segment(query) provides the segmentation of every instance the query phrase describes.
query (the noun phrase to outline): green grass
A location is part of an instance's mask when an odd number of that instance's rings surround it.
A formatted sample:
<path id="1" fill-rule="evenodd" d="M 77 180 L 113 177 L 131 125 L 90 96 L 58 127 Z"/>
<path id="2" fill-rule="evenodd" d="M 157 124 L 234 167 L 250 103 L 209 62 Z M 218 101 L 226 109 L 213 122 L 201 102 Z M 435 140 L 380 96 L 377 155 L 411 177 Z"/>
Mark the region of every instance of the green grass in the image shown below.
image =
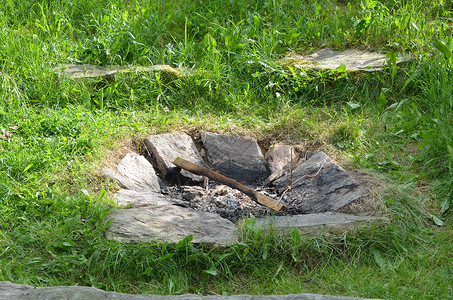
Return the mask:
<path id="1" fill-rule="evenodd" d="M 120 292 L 170 294 L 190 293 L 261 294 L 313 293 L 382 298 L 449 298 L 453 293 L 452 221 L 453 191 L 453 112 L 452 27 L 453 7 L 451 1 L 254 1 L 83 1 L 0 1 L 0 135 L 10 132 L 9 137 L 0 139 L 0 279 L 41 286 L 64 285 L 87 285 Z M 195 246 L 186 240 L 177 245 L 123 244 L 105 240 L 105 218 L 112 206 L 109 196 L 116 187 L 99 176 L 102 165 L 113 161 L 127 149 L 139 147 L 141 139 L 151 134 L 179 130 L 206 130 L 255 136 L 264 147 L 278 140 L 323 150 L 351 167 L 366 169 L 383 183 L 376 196 L 378 204 L 391 221 L 387 224 L 351 232 L 339 237 L 300 237 L 294 232 L 286 235 L 266 234 L 251 225 L 245 229 L 242 243 L 224 249 Z M 292 73 L 276 61 L 289 52 L 308 53 L 324 47 L 373 49 L 384 53 L 394 51 L 408 53 L 414 58 L 412 62 L 397 67 L 390 58 L 388 69 L 374 74 L 357 75 L 325 72 Z M 191 76 L 165 78 L 153 73 L 119 77 L 111 84 L 90 84 L 57 77 L 51 69 L 61 63 L 148 65 L 162 63 L 194 70 Z"/>

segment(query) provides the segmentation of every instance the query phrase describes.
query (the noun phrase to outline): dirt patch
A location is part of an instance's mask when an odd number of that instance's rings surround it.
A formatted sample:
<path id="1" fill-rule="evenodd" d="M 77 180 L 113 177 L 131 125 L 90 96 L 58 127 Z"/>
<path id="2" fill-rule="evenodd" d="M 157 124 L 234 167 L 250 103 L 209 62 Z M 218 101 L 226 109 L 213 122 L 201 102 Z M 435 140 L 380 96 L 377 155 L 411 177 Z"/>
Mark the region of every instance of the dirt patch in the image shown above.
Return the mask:
<path id="1" fill-rule="evenodd" d="M 382 196 L 388 189 L 381 180 L 376 177 L 372 174 L 364 170 L 355 169 L 349 166 L 343 166 L 353 178 L 359 182 L 365 191 L 364 195 L 359 199 L 339 209 L 339 212 L 357 215 L 374 216 L 383 216 L 386 210 L 383 204 Z"/>

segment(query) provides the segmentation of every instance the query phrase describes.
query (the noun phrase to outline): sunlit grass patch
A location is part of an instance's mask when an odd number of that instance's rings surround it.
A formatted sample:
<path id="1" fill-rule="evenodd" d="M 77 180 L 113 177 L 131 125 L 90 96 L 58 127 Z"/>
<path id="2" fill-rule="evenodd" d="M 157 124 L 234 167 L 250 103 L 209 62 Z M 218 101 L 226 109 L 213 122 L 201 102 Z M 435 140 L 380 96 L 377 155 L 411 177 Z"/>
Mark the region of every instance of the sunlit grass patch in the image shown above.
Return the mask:
<path id="1" fill-rule="evenodd" d="M 448 297 L 453 293 L 451 282 L 451 216 L 453 179 L 452 21 L 453 6 L 447 1 L 333 1 L 188 1 L 121 1 L 101 0 L 33 3 L 29 1 L 1 2 L 0 7 L 0 198 L 0 279 L 41 286 L 62 285 L 83 285 L 121 292 L 171 294 L 194 293 L 227 293 L 282 294 L 303 292 L 379 298 Z M 377 205 L 391 221 L 381 226 L 372 226 L 337 237 L 306 238 L 295 233 L 284 236 L 262 233 L 252 227 L 244 231 L 243 243 L 224 249 L 193 245 L 188 239 L 176 245 L 124 244 L 105 240 L 106 216 L 115 205 L 109 197 L 118 188 L 100 176 L 102 167 L 114 164 L 128 151 L 141 151 L 140 142 L 147 136 L 171 131 L 195 132 L 207 131 L 254 136 L 265 149 L 277 142 L 304 146 L 307 150 L 324 151 L 349 168 L 363 168 L 383 182 L 375 189 Z M 382 72 L 357 75 L 343 72 L 295 71 L 277 61 L 288 53 L 311 53 L 325 47 L 337 49 L 359 48 L 388 53 L 389 62 Z M 115 77 L 111 82 L 87 83 L 56 76 L 52 68 L 65 63 L 108 65 L 141 65 L 166 64 L 190 71 L 187 76 L 164 77 L 154 72 Z M 396 52 L 411 52 L 413 61 L 397 66 L 394 60 Z"/>

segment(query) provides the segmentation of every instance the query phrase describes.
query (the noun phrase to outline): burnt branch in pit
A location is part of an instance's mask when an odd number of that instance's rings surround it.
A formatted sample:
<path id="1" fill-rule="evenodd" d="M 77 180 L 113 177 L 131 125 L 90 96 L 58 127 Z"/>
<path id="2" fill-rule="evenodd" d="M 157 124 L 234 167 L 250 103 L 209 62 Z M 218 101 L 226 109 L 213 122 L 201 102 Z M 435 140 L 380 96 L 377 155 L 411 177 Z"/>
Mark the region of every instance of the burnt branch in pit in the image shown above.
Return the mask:
<path id="1" fill-rule="evenodd" d="M 259 194 L 273 199 L 274 203 L 284 203 L 285 209 L 280 211 L 276 211 L 261 205 L 243 192 L 211 180 L 208 188 L 200 186 L 200 183 L 192 185 L 182 184 L 176 180 L 172 180 L 169 184 L 167 191 L 174 198 L 184 202 L 189 207 L 198 210 L 214 213 L 233 222 L 235 222 L 241 219 L 253 216 L 258 217 L 263 217 L 271 215 L 281 216 L 284 215 L 301 214 L 306 212 L 295 207 L 286 201 L 286 196 L 282 196 L 272 187 L 263 187 L 259 189 Z M 174 171 L 181 170 L 177 166 Z"/>
<path id="2" fill-rule="evenodd" d="M 181 168 L 198 175 L 204 176 L 238 190 L 242 192 L 250 197 L 259 203 L 272 209 L 276 211 L 280 211 L 285 208 L 284 204 L 271 198 L 243 185 L 235 180 L 228 178 L 220 174 L 198 165 L 179 157 L 174 160 L 173 164 Z"/>
<path id="3" fill-rule="evenodd" d="M 300 214 L 306 213 L 306 211 L 300 210 L 290 204 L 286 203 L 286 209 L 279 212 L 274 211 L 259 204 L 246 195 L 239 191 L 224 185 L 212 182 L 208 189 L 195 185 L 190 186 L 186 185 L 181 186 L 171 185 L 167 187 L 167 193 L 173 199 L 177 199 L 179 204 L 183 203 L 186 207 L 207 212 L 215 213 L 226 219 L 230 220 L 234 223 L 241 219 L 253 216 L 258 218 L 273 215 L 278 216 Z M 260 191 L 277 200 L 280 198 L 279 194 L 269 188 L 267 188 Z"/>

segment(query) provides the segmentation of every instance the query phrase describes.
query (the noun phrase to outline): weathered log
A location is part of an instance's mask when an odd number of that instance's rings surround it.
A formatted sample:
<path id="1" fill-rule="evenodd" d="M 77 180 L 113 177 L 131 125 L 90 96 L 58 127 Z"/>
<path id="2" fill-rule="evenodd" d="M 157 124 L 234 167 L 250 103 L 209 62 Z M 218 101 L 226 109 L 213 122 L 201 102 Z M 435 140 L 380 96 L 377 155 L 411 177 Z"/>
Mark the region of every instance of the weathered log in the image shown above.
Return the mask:
<path id="1" fill-rule="evenodd" d="M 193 163 L 184 159 L 180 157 L 178 157 L 174 160 L 173 164 L 180 168 L 193 173 L 197 175 L 204 176 L 238 190 L 247 195 L 259 203 L 272 209 L 276 211 L 280 211 L 286 207 L 283 204 L 248 187 L 247 187 L 240 183 L 235 180 L 231 179 L 213 171 Z"/>

